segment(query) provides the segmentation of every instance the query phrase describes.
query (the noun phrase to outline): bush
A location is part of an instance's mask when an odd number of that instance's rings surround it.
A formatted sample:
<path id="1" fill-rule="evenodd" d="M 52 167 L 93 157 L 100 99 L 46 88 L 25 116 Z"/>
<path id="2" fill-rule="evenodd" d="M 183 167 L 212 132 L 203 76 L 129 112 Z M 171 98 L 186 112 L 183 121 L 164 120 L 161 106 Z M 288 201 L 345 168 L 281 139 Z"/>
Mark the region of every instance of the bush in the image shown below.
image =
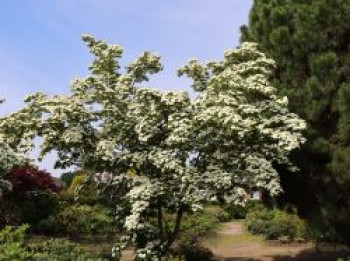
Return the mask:
<path id="1" fill-rule="evenodd" d="M 231 218 L 238 219 L 243 219 L 245 218 L 247 213 L 246 208 L 245 206 L 237 205 L 230 204 L 230 205 L 225 206 L 225 210 L 229 215 Z"/>
<path id="2" fill-rule="evenodd" d="M 12 189 L 15 194 L 16 195 L 25 193 L 29 191 L 44 191 L 48 190 L 54 192 L 59 192 L 62 188 L 48 172 L 41 170 L 39 170 L 33 167 L 26 166 L 24 167 L 15 167 L 3 177 L 12 184 Z"/>
<path id="3" fill-rule="evenodd" d="M 218 219 L 213 216 L 206 213 L 198 213 L 185 217 L 181 224 L 181 229 L 182 233 L 188 233 L 194 236 L 202 236 L 212 231 L 217 227 L 218 223 Z"/>
<path id="4" fill-rule="evenodd" d="M 182 243 L 180 246 L 180 255 L 185 257 L 185 260 L 188 261 L 207 261 L 212 260 L 213 254 L 209 248 L 202 246 L 198 244 L 190 244 Z"/>
<path id="5" fill-rule="evenodd" d="M 230 220 L 230 214 L 222 208 L 221 207 L 216 205 L 211 205 L 213 206 L 209 206 L 205 207 L 203 212 L 210 215 L 214 217 L 219 221 L 222 222 L 226 222 Z"/>
<path id="6" fill-rule="evenodd" d="M 267 209 L 266 208 L 262 208 L 255 211 L 253 211 L 247 214 L 245 222 L 248 231 L 254 234 L 261 234 L 265 235 L 270 226 L 271 226 L 273 217 L 273 213 Z"/>
<path id="7" fill-rule="evenodd" d="M 238 219 L 245 219 L 247 214 L 247 213 L 251 212 L 255 210 L 263 207 L 263 203 L 259 201 L 255 200 L 248 200 L 244 206 L 240 205 L 236 205 L 232 204 L 226 205 L 224 209 L 228 213 L 231 218 Z"/>
<path id="8" fill-rule="evenodd" d="M 104 259 L 88 254 L 84 253 L 77 245 L 67 240 L 63 239 L 50 239 L 43 242 L 31 244 L 29 248 L 33 254 L 35 260 L 39 259 L 42 260 L 54 260 L 65 261 L 78 260 L 101 261 Z"/>
<path id="9" fill-rule="evenodd" d="M 247 213 L 258 210 L 266 207 L 264 205 L 261 201 L 253 200 L 248 200 L 245 205 L 245 208 Z"/>
<path id="10" fill-rule="evenodd" d="M 18 225 L 22 224 L 21 219 L 21 209 L 12 201 L 2 198 L 0 204 L 0 229 L 2 229 L 6 226 L 13 225 Z"/>
<path id="11" fill-rule="evenodd" d="M 306 238 L 306 224 L 304 220 L 300 219 L 297 215 L 288 213 L 284 211 L 279 210 L 275 210 L 271 211 L 265 208 L 258 208 L 258 209 L 247 214 L 246 221 L 246 226 L 248 231 L 254 234 L 261 234 L 265 236 L 269 240 L 273 239 L 277 239 L 281 237 L 287 237 L 291 240 L 294 240 L 296 238 Z"/>
<path id="12" fill-rule="evenodd" d="M 73 205 L 67 207 L 62 211 L 56 215 L 55 219 L 62 232 L 66 233 L 71 236 L 84 234 L 86 235 L 107 234 L 112 234 L 115 230 L 115 225 L 113 219 L 110 215 L 108 210 L 100 206 L 78 205 Z"/>
<path id="13" fill-rule="evenodd" d="M 60 232 L 60 228 L 56 221 L 54 217 L 49 217 L 48 219 L 44 219 L 42 220 L 35 226 L 34 231 L 37 233 L 45 235 L 55 235 L 59 233 Z"/>
<path id="14" fill-rule="evenodd" d="M 46 241 L 38 243 L 34 243 L 27 246 L 24 243 L 25 233 L 28 228 L 28 225 L 23 225 L 17 228 L 7 226 L 2 230 L 0 232 L 0 260 L 6 261 L 19 260 L 56 260 L 65 261 L 78 260 L 101 261 L 104 259 L 91 255 L 87 254 L 80 250 L 77 245 L 64 239 L 50 239 Z"/>
<path id="15" fill-rule="evenodd" d="M 214 229 L 218 226 L 220 217 L 224 211 L 220 208 L 214 207 L 210 207 L 205 209 L 203 213 L 196 213 L 192 215 L 185 217 L 181 225 L 181 235 L 180 240 L 178 244 L 178 251 L 180 256 L 184 256 L 186 261 L 197 261 L 201 260 L 205 261 L 207 260 L 211 260 L 212 256 L 212 252 L 208 249 L 200 245 L 198 242 L 199 237 L 205 236 L 214 231 Z"/>
<path id="16" fill-rule="evenodd" d="M 271 225 L 267 231 L 266 235 L 267 239 L 274 239 L 278 238 L 282 236 L 286 236 L 290 239 L 293 240 L 298 237 L 305 237 L 306 235 L 306 223 L 297 216 L 298 215 L 293 214 L 289 214 L 283 211 L 278 210 L 274 210 L 274 217 L 272 221 Z"/>
<path id="17" fill-rule="evenodd" d="M 25 248 L 24 243 L 25 232 L 28 228 L 28 225 L 23 225 L 17 228 L 8 226 L 4 228 L 4 229 L 0 231 L 0 260 L 10 261 L 13 260 L 25 260 L 33 256 L 33 253 Z"/>
<path id="18" fill-rule="evenodd" d="M 70 186 L 75 176 L 83 175 L 85 174 L 81 171 L 72 171 L 74 172 L 70 172 L 62 173 L 62 176 L 61 174 L 60 179 L 63 183 L 65 188 L 71 187 Z"/>
<path id="19" fill-rule="evenodd" d="M 32 167 L 15 167 L 3 177 L 12 184 L 13 190 L 7 193 L 3 196 L 0 208 L 0 227 L 4 227 L 6 225 L 19 225 L 25 223 L 32 225 L 36 225 L 40 220 L 45 219 L 56 212 L 58 208 L 58 199 L 56 193 L 60 191 L 61 187 L 50 174 Z"/>
<path id="20" fill-rule="evenodd" d="M 45 219 L 54 214 L 58 211 L 59 204 L 58 200 L 57 195 L 49 191 L 36 191 L 34 192 L 28 192 L 18 197 L 7 197 L 3 198 L 0 207 L 0 228 L 7 225 L 16 226 L 26 223 L 30 225 L 34 226 L 39 223 L 43 219 Z"/>
<path id="21" fill-rule="evenodd" d="M 83 184 L 86 179 L 86 178 L 85 174 L 81 173 L 81 174 L 74 176 L 68 189 L 68 192 L 72 194 L 76 194 L 80 187 L 82 187 Z"/>
<path id="22" fill-rule="evenodd" d="M 94 205 L 96 204 L 98 199 L 97 190 L 95 182 L 91 179 L 88 179 L 88 176 L 87 176 L 83 173 L 78 172 L 74 177 L 67 191 L 67 193 L 73 196 L 76 200 L 78 202 L 82 204 Z"/>
<path id="23" fill-rule="evenodd" d="M 59 204 L 57 195 L 49 191 L 39 191 L 35 192 L 29 192 L 24 196 L 20 199 L 16 199 L 13 203 L 18 205 L 21 211 L 21 223 L 27 223 L 31 225 L 35 225 L 39 223 L 43 219 L 47 219 L 51 215 L 55 214 L 58 210 Z"/>

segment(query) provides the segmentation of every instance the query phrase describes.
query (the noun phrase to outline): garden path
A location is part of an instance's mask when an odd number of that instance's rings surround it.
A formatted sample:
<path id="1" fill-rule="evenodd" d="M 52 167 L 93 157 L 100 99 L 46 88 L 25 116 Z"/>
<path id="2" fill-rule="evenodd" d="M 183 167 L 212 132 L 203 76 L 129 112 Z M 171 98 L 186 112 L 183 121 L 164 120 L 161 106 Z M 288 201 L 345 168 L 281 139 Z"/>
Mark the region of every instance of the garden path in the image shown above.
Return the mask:
<path id="1" fill-rule="evenodd" d="M 301 244 L 275 244 L 266 242 L 262 237 L 246 233 L 242 222 L 238 221 L 233 221 L 222 224 L 216 235 L 210 238 L 203 240 L 203 244 L 209 248 L 214 254 L 214 260 L 217 261 L 334 261 L 341 256 L 349 256 L 349 250 L 345 250 L 341 247 L 323 247 L 321 252 L 316 251 L 313 243 Z M 133 254 L 132 249 L 127 249 L 124 253 L 122 261 L 131 261 Z"/>
<path id="2" fill-rule="evenodd" d="M 275 244 L 267 242 L 261 237 L 246 233 L 242 222 L 236 221 L 225 223 L 222 225 L 215 236 L 204 240 L 204 245 L 211 249 L 214 254 L 215 260 L 220 261 L 291 261 L 333 261 L 337 259 L 336 257 L 349 255 L 349 252 L 343 251 L 344 248 L 324 247 L 322 248 L 322 252 L 317 252 L 315 249 L 314 244 L 310 243 L 296 244 Z"/>

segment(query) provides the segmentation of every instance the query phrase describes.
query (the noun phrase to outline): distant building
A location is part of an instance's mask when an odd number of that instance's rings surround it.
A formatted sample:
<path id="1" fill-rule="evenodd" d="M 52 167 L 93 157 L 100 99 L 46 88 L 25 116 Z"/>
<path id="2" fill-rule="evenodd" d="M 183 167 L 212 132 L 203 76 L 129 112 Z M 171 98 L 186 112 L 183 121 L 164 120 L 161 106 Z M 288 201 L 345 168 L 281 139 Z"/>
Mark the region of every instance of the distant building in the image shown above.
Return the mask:
<path id="1" fill-rule="evenodd" d="M 249 200 L 263 201 L 263 189 L 259 188 L 251 188 L 246 190 L 247 196 L 246 194 L 246 199 Z"/>

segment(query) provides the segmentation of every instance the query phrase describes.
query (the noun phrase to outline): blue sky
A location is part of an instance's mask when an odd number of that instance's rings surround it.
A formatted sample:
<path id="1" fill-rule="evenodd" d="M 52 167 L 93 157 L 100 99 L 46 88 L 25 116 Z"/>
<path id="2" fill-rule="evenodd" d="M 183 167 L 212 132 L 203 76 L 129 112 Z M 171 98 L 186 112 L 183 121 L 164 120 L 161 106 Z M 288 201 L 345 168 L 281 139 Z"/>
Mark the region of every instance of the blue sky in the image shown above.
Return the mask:
<path id="1" fill-rule="evenodd" d="M 197 58 L 203 61 L 222 58 L 224 50 L 236 47 L 239 40 L 239 27 L 247 22 L 249 10 L 252 4 L 252 0 L 69 0 L 2 0 L 0 10 L 0 97 L 6 99 L 6 103 L 0 107 L 0 115 L 15 111 L 21 108 L 23 97 L 30 92 L 43 91 L 50 94 L 65 93 L 69 91 L 69 83 L 72 78 L 85 76 L 91 58 L 80 38 L 81 34 L 88 33 L 112 43 L 121 45 L 124 50 L 123 61 L 125 65 L 145 50 L 153 51 L 161 55 L 165 69 L 161 74 L 153 78 L 149 84 L 163 90 L 188 90 L 189 82 L 185 79 L 179 79 L 176 75 L 176 69 L 191 58 Z M 52 169 L 54 155 L 50 155 L 39 165 L 58 176 L 62 171 Z"/>

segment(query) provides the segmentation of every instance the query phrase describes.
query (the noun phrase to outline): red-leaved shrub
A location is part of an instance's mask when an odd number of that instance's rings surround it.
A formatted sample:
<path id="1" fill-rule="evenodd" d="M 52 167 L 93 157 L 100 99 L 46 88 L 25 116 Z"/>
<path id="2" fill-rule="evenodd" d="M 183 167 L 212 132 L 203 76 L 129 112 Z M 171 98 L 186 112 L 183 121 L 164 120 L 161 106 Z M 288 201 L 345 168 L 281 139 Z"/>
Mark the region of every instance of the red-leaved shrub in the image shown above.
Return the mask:
<path id="1" fill-rule="evenodd" d="M 47 172 L 43 170 L 39 170 L 33 167 L 25 166 L 23 167 L 14 167 L 11 171 L 6 174 L 4 178 L 12 184 L 13 192 L 18 193 L 24 193 L 30 191 L 44 191 L 48 190 L 54 192 L 59 192 L 63 187 L 55 181 L 55 179 Z"/>

